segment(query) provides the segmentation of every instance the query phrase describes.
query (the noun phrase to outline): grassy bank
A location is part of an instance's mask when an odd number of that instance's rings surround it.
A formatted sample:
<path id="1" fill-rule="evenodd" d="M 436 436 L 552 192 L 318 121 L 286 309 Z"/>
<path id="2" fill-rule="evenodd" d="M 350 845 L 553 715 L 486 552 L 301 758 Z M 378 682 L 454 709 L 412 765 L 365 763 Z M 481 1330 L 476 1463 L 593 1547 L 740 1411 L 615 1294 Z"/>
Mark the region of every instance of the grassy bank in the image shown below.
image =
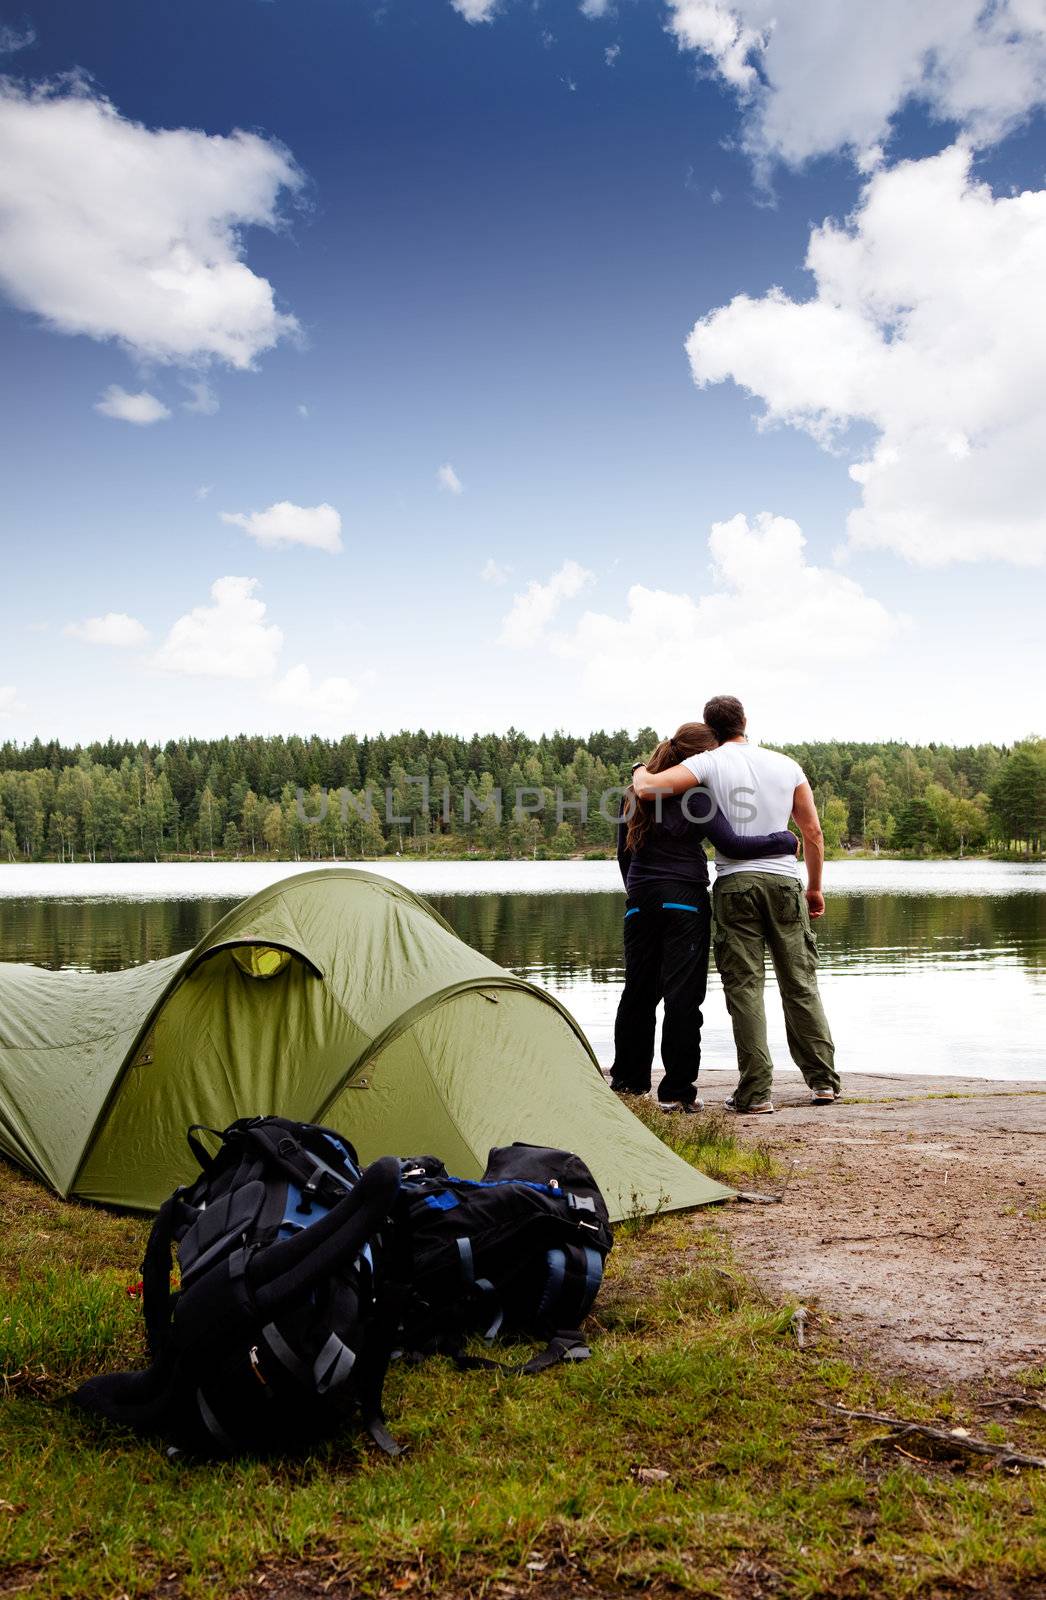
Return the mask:
<path id="1" fill-rule="evenodd" d="M 59 1403 L 72 1384 L 91 1372 L 142 1360 L 140 1307 L 125 1291 L 137 1274 L 147 1224 L 53 1199 L 7 1167 L 0 1169 L 0 1373 L 0 1594 L 54 1596 L 227 1594 L 237 1589 L 298 1596 L 337 1593 L 554 1596 L 675 1592 L 723 1596 L 1035 1594 L 1046 1579 L 1046 1475 L 919 1459 L 918 1443 L 899 1453 L 874 1426 L 850 1423 L 823 1408 L 826 1400 L 991 1432 L 971 1397 L 935 1396 L 852 1369 L 833 1354 L 829 1332 L 811 1324 L 805 1351 L 796 1344 L 790 1306 L 770 1302 L 731 1258 L 711 1212 L 621 1227 L 593 1328 L 593 1360 L 528 1380 L 457 1371 L 443 1361 L 391 1375 L 386 1394 L 392 1427 L 411 1452 L 397 1463 L 380 1459 L 353 1440 L 299 1464 L 173 1465 L 156 1449 L 90 1423 Z M 711 1116 L 677 1128 L 651 1110 L 651 1120 L 687 1157 L 746 1187 L 770 1188 L 779 1180 L 768 1157 Z M 1046 1452 L 1046 1413 L 1030 1410 L 1004 1430 L 1028 1451 Z"/>

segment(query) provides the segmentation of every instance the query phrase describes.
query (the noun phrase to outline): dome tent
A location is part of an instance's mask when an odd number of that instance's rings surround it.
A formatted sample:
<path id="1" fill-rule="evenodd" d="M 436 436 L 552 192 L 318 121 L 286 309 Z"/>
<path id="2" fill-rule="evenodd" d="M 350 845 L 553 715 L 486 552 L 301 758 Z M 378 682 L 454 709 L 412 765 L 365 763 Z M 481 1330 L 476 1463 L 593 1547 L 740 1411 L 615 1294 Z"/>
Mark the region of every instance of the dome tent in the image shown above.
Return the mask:
<path id="1" fill-rule="evenodd" d="M 193 951 L 112 974 L 53 971 L 17 964 L 0 964 L 0 1150 L 61 1194 L 150 1212 L 194 1172 L 184 1133 L 192 1122 L 221 1128 L 239 1116 L 271 1113 L 331 1125 L 352 1139 L 365 1162 L 384 1154 L 436 1154 L 459 1176 L 481 1176 L 490 1147 L 518 1140 L 574 1149 L 588 1162 L 606 1195 L 612 1216 L 697 1206 L 732 1194 L 671 1153 L 609 1090 L 579 1025 L 551 995 L 506 971 L 464 943 L 426 901 L 387 878 L 350 868 L 330 868 L 293 875 L 246 899 L 219 921 Z"/>

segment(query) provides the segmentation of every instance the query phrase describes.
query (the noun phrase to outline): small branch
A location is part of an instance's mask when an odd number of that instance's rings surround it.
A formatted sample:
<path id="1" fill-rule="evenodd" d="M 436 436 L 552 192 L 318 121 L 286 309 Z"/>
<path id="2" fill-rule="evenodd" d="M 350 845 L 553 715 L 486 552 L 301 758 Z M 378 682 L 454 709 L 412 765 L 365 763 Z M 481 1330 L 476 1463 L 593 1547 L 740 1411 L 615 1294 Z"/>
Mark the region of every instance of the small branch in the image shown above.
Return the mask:
<path id="1" fill-rule="evenodd" d="M 814 1402 L 822 1407 L 852 1420 L 868 1421 L 889 1427 L 896 1439 L 925 1438 L 936 1444 L 945 1446 L 954 1451 L 963 1451 L 988 1457 L 1005 1466 L 1023 1466 L 1046 1469 L 1046 1458 L 1027 1455 L 1014 1451 L 1011 1445 L 998 1445 L 973 1438 L 961 1430 L 953 1431 L 871 1411 L 850 1409 L 833 1403 Z"/>
<path id="2" fill-rule="evenodd" d="M 878 1242 L 885 1243 L 898 1238 L 914 1238 L 926 1242 L 931 1242 L 953 1236 L 957 1232 L 959 1224 L 957 1222 L 950 1227 L 937 1233 L 929 1234 L 919 1230 L 899 1230 L 886 1234 L 871 1234 L 851 1236 L 824 1236 L 818 1242 L 822 1245 L 840 1242 Z"/>
<path id="3" fill-rule="evenodd" d="M 982 1344 L 986 1341 L 982 1338 L 974 1336 L 942 1335 L 935 1335 L 927 1333 L 921 1333 L 910 1336 L 909 1342 L 923 1341 L 928 1342 L 946 1342 Z"/>
<path id="4" fill-rule="evenodd" d="M 987 1409 L 997 1407 L 1009 1407 L 1029 1409 L 1035 1409 L 1046 1412 L 1046 1402 L 1030 1396 L 1018 1395 L 1011 1395 L 979 1402 L 978 1409 Z"/>

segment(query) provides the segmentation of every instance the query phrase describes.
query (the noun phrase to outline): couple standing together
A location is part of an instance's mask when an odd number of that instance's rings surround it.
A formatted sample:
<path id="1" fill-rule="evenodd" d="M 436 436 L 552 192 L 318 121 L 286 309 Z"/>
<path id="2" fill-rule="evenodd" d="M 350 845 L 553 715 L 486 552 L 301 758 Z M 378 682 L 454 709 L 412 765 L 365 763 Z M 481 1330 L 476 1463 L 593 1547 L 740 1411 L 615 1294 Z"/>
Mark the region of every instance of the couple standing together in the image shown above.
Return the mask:
<path id="1" fill-rule="evenodd" d="M 705 840 L 716 846 L 714 953 L 732 1023 L 740 1076 L 727 1107 L 741 1114 L 771 1113 L 772 1063 L 768 1048 L 763 994 L 766 949 L 770 954 L 780 991 L 790 1052 L 818 1105 L 831 1104 L 839 1094 L 833 1043 L 817 987 L 817 950 L 810 921 L 823 915 L 823 837 L 811 789 L 801 767 L 787 756 L 747 743 L 745 710 L 735 697 L 718 695 L 704 706 L 704 723 L 687 723 L 634 770 L 618 830 L 618 857 L 625 883 L 625 986 L 617 1014 L 611 1087 L 624 1095 L 650 1092 L 657 1002 L 665 999 L 661 1055 L 665 1071 L 657 1097 L 664 1111 L 694 1111 L 703 1105 L 696 1092 L 712 924 Z M 804 892 L 797 865 L 798 840 L 787 828 L 793 818 L 802 837 L 808 884 Z"/>

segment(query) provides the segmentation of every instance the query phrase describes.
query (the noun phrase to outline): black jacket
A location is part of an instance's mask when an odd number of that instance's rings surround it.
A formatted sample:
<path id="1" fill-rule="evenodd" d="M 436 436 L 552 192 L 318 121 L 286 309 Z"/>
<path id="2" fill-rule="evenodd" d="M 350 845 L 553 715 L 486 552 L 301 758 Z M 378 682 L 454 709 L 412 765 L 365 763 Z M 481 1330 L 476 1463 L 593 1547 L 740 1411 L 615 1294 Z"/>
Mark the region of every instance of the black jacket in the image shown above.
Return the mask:
<path id="1" fill-rule="evenodd" d="M 627 893 L 647 884 L 681 880 L 706 885 L 709 880 L 705 841 L 709 842 L 724 855 L 740 861 L 775 854 L 797 854 L 798 840 L 788 829 L 764 835 L 739 836 L 708 790 L 698 786 L 681 795 L 661 797 L 659 821 L 656 813 L 641 850 L 634 857 L 627 847 L 626 808 L 635 803 L 632 794 L 624 796 L 618 822 L 617 856 Z"/>

